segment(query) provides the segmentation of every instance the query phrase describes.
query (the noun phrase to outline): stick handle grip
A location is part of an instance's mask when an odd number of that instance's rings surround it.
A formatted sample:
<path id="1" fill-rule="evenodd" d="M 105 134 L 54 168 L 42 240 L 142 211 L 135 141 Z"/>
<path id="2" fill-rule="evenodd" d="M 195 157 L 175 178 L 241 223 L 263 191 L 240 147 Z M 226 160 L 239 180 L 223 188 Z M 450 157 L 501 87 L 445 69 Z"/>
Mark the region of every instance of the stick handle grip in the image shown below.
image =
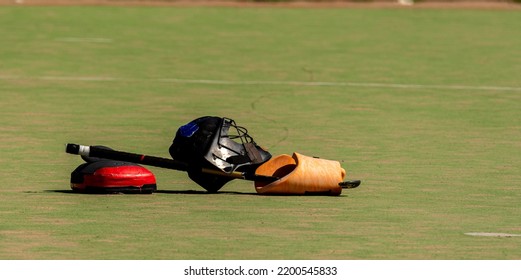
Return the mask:
<path id="1" fill-rule="evenodd" d="M 339 184 L 342 188 L 349 189 L 358 187 L 361 183 L 361 180 L 351 180 L 353 181 L 348 181 L 340 182 Z"/>

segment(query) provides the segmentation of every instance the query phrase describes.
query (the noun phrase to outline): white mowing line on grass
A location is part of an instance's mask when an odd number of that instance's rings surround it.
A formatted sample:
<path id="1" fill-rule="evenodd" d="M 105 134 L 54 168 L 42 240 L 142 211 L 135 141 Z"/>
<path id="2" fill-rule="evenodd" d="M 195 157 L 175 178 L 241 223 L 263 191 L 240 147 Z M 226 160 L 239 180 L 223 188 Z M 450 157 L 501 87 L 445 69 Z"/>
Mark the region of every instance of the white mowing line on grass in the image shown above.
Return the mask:
<path id="1" fill-rule="evenodd" d="M 37 78 L 38 80 L 59 81 L 86 81 L 90 82 L 105 81 L 118 81 L 123 79 L 114 78 L 110 77 L 74 77 L 54 76 L 43 76 Z"/>
<path id="2" fill-rule="evenodd" d="M 189 79 L 167 78 L 135 79 L 120 78 L 104 76 L 93 77 L 71 76 L 43 76 L 35 77 L 13 76 L 0 76 L 0 80 L 36 80 L 59 81 L 89 81 L 91 82 L 106 81 L 145 82 L 171 83 L 186 84 L 199 84 L 222 85 L 276 85 L 291 86 L 314 87 L 354 87 L 377 88 L 391 88 L 414 89 L 428 89 L 451 90 L 469 90 L 492 91 L 517 91 L 521 92 L 521 87 L 487 86 L 453 85 L 433 85 L 411 84 L 381 83 L 344 82 L 313 82 L 291 81 L 277 81 L 261 80 L 257 81 L 253 80 L 247 81 L 216 80 L 206 79 Z"/>
<path id="3" fill-rule="evenodd" d="M 454 85 L 431 85 L 409 84 L 379 83 L 342 82 L 310 82 L 288 81 L 238 81 L 216 80 L 192 80 L 184 79 L 166 78 L 164 79 L 155 79 L 156 81 L 161 82 L 196 84 L 206 84 L 229 85 L 277 85 L 300 86 L 314 86 L 318 87 L 322 86 L 341 87 L 356 87 L 379 88 L 394 88 L 417 89 L 433 89 L 456 90 L 473 90 L 496 91 L 521 91 L 521 87 L 482 86 Z"/>
<path id="4" fill-rule="evenodd" d="M 18 76 L 0 75 L 0 80 L 33 80 L 56 81 L 85 81 L 89 82 L 112 81 L 123 81 L 124 79 L 115 78 L 111 77 L 95 77 L 97 76 L 89 77 L 85 76 L 85 77 L 78 76 L 74 77 L 70 76 L 50 76 L 30 77 Z"/>
<path id="5" fill-rule="evenodd" d="M 500 233 L 484 232 L 468 232 L 470 233 L 465 233 L 465 235 L 474 236 L 493 237 L 521 237 L 521 234 Z"/>
<path id="6" fill-rule="evenodd" d="M 96 38 L 78 37 L 66 37 L 62 38 L 56 38 L 56 41 L 65 42 L 74 42 L 74 43 L 78 42 L 83 43 L 83 42 L 88 43 L 109 43 L 113 42 L 113 40 L 108 38 Z"/>

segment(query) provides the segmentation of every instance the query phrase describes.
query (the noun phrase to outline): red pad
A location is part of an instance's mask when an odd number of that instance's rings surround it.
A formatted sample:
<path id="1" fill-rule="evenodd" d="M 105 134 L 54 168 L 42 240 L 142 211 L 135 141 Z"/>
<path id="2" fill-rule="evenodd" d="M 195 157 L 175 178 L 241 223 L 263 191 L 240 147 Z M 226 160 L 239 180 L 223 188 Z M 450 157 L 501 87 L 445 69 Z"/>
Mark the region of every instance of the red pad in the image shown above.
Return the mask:
<path id="1" fill-rule="evenodd" d="M 155 176 L 147 169 L 139 165 L 123 162 L 104 160 L 80 165 L 71 175 L 71 189 L 77 192 L 90 193 L 152 193 L 157 189 Z"/>

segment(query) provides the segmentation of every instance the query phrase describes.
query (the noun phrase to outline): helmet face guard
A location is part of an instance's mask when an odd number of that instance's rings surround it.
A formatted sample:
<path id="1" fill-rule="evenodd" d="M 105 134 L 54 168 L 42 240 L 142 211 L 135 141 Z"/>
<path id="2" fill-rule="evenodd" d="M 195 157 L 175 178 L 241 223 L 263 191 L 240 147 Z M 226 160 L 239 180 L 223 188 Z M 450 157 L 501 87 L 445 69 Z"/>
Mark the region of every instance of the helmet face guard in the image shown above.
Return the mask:
<path id="1" fill-rule="evenodd" d="M 244 169 L 241 171 L 249 171 L 249 167 L 257 166 L 265 162 L 271 158 L 271 154 L 256 145 L 253 139 L 248 133 L 246 128 L 236 125 L 235 121 L 224 117 L 221 126 L 213 140 L 209 149 L 204 157 L 211 163 L 222 171 L 230 173 L 239 169 Z"/>
<path id="2" fill-rule="evenodd" d="M 210 168 L 219 170 L 228 173 L 236 171 L 244 172 L 253 174 L 257 168 L 259 166 L 271 158 L 271 154 L 257 145 L 249 134 L 246 128 L 237 125 L 234 120 L 228 118 L 212 117 L 206 117 L 199 118 L 180 127 L 177 132 L 169 151 L 173 159 L 183 161 L 194 167 L 194 171 L 188 173 L 190 178 L 209 191 L 216 191 L 231 179 L 209 174 L 203 174 L 195 170 L 202 168 Z"/>

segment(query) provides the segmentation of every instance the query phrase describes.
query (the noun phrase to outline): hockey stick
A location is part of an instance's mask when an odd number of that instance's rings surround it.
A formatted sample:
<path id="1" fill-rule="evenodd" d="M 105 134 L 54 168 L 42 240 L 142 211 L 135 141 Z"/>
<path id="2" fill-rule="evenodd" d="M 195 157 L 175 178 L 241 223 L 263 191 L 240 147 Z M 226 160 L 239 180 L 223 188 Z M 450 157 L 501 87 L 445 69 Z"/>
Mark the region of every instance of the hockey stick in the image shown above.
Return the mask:
<path id="1" fill-rule="evenodd" d="M 66 153 L 85 156 L 88 157 L 95 157 L 121 161 L 135 163 L 157 167 L 171 169 L 181 171 L 188 171 L 195 170 L 202 173 L 231 178 L 262 182 L 273 182 L 280 179 L 279 177 L 267 176 L 245 173 L 247 172 L 236 172 L 227 173 L 216 169 L 200 168 L 195 169 L 184 162 L 176 160 L 146 155 L 106 149 L 102 147 L 90 146 L 69 143 L 66 146 Z"/>

